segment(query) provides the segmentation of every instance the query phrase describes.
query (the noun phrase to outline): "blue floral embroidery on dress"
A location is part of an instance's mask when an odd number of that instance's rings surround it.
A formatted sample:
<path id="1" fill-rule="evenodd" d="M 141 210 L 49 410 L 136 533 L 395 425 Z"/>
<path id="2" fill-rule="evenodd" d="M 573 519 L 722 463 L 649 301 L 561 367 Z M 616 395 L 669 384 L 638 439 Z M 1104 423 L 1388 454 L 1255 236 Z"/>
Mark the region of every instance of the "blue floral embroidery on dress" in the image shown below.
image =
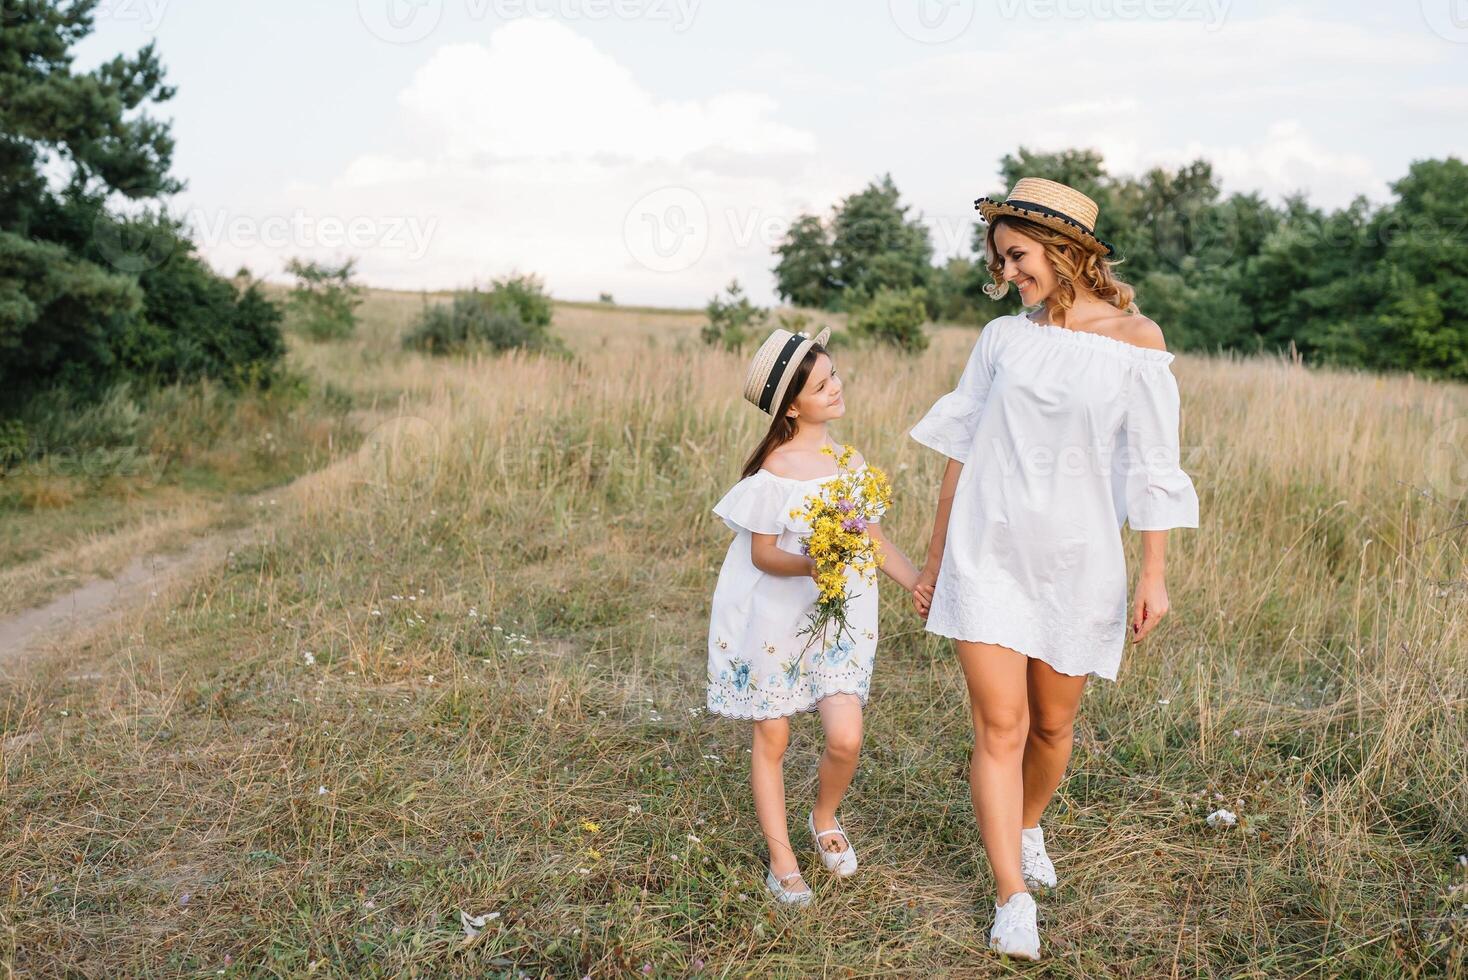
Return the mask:
<path id="1" fill-rule="evenodd" d="M 832 665 L 839 665 L 845 662 L 850 654 L 856 649 L 853 641 L 841 636 L 834 644 L 824 650 L 825 660 Z"/>
<path id="2" fill-rule="evenodd" d="M 750 665 L 747 661 L 737 660 L 732 663 L 733 671 L 733 682 L 736 689 L 741 692 L 748 689 L 750 681 Z"/>

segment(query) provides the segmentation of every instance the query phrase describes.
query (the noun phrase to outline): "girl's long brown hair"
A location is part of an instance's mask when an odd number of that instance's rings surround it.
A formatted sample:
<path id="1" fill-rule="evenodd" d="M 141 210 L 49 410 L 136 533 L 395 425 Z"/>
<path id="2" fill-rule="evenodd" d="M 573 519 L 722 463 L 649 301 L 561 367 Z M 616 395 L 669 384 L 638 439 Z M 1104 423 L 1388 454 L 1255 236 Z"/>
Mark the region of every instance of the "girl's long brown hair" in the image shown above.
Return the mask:
<path id="1" fill-rule="evenodd" d="M 818 356 L 827 352 L 822 345 L 813 343 L 797 367 L 773 416 L 769 430 L 744 466 L 741 478 L 748 478 L 758 472 L 771 452 L 791 439 L 796 434 L 797 422 L 786 414 L 790 406 L 802 390 L 816 362 Z"/>
<path id="2" fill-rule="evenodd" d="M 1073 238 L 1037 222 L 1007 215 L 996 218 L 989 226 L 986 238 L 987 267 L 994 282 L 983 285 L 983 292 L 992 299 L 999 300 L 1009 291 L 1010 285 L 1003 278 L 1002 257 L 995 241 L 995 233 L 1001 225 L 1009 225 L 1016 231 L 1038 242 L 1057 275 L 1055 305 L 1061 313 L 1068 312 L 1074 304 L 1077 283 L 1117 309 L 1134 314 L 1140 314 L 1140 310 L 1134 301 L 1135 289 L 1114 274 L 1111 262 L 1098 250 L 1084 246 Z"/>

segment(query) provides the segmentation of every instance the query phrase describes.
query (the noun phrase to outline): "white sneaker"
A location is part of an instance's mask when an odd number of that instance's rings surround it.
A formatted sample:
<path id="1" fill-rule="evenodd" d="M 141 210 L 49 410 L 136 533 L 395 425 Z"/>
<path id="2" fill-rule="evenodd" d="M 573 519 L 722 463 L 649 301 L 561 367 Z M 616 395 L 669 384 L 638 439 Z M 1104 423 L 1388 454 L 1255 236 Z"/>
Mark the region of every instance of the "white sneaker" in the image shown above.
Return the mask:
<path id="1" fill-rule="evenodd" d="M 990 946 L 995 952 L 1021 959 L 1040 960 L 1036 902 L 1028 892 L 1016 892 L 1003 907 L 995 905 L 995 921 L 990 934 Z"/>
<path id="2" fill-rule="evenodd" d="M 1021 867 L 1022 877 L 1030 888 L 1054 888 L 1058 884 L 1054 867 L 1046 851 L 1043 838 L 1043 831 L 1038 827 L 1022 830 L 1021 839 Z"/>

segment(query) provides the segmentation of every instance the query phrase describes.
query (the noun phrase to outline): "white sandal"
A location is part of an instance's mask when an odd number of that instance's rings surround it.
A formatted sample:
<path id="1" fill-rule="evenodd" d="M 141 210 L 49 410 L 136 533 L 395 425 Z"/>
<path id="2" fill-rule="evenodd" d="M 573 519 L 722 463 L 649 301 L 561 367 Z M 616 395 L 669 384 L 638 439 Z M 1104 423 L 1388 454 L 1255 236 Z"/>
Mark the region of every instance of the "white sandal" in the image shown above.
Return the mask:
<path id="1" fill-rule="evenodd" d="M 856 854 L 848 836 L 837 819 L 835 829 L 817 832 L 814 826 L 813 811 L 808 817 L 808 826 L 813 839 L 815 848 L 826 868 L 834 874 L 844 877 L 852 874 L 859 868 Z M 823 838 L 839 834 L 846 840 L 846 846 L 843 850 L 834 852 L 824 849 L 820 843 Z"/>
<path id="2" fill-rule="evenodd" d="M 801 873 L 798 869 L 778 878 L 767 868 L 766 886 L 778 901 L 784 904 L 795 905 L 806 905 L 812 900 L 813 895 L 807 884 L 805 891 L 801 892 L 793 891 L 785 887 L 785 883 L 801 878 Z"/>

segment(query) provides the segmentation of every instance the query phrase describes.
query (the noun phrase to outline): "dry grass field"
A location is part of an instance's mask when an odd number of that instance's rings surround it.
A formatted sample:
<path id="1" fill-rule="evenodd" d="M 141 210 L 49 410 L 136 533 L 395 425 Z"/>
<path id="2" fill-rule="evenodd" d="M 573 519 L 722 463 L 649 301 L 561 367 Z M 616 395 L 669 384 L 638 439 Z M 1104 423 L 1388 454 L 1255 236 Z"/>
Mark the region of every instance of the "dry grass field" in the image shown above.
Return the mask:
<path id="1" fill-rule="evenodd" d="M 847 882 L 810 874 L 817 900 L 808 912 L 779 909 L 764 896 L 762 843 L 748 797 L 748 727 L 702 712 L 707 606 L 728 533 L 709 512 L 758 438 L 760 416 L 738 397 L 745 361 L 698 342 L 700 315 L 559 304 L 555 327 L 575 356 L 427 360 L 396 345 L 423 297 L 374 291 L 358 338 L 341 344 L 293 344 L 292 363 L 360 406 L 362 437 L 286 487 L 235 554 L 100 628 L 5 664 L 1 692 L 0 961 L 12 975 L 487 976 L 978 976 L 1018 972 L 985 951 L 993 897 L 967 794 L 968 708 L 957 661 L 887 582 L 863 762 L 842 815 L 862 853 L 863 871 Z M 1123 659 L 1121 680 L 1087 685 L 1070 772 L 1045 820 L 1061 887 L 1039 897 L 1046 977 L 1462 976 L 1468 964 L 1468 578 L 1465 480 L 1445 480 L 1433 435 L 1468 413 L 1468 388 L 1306 369 L 1285 359 L 1178 358 L 1185 464 L 1201 493 L 1203 526 L 1168 536 L 1169 619 Z M 850 415 L 835 432 L 891 473 L 897 494 L 886 532 L 913 554 L 926 542 L 942 460 L 904 432 L 957 377 L 977 332 L 945 326 L 920 358 L 877 349 L 840 352 Z M 820 730 L 809 716 L 799 721 L 786 770 L 793 821 L 812 794 Z M 1237 827 L 1210 828 L 1204 818 L 1222 806 L 1240 815 Z M 460 916 L 491 916 L 471 939 Z"/>

